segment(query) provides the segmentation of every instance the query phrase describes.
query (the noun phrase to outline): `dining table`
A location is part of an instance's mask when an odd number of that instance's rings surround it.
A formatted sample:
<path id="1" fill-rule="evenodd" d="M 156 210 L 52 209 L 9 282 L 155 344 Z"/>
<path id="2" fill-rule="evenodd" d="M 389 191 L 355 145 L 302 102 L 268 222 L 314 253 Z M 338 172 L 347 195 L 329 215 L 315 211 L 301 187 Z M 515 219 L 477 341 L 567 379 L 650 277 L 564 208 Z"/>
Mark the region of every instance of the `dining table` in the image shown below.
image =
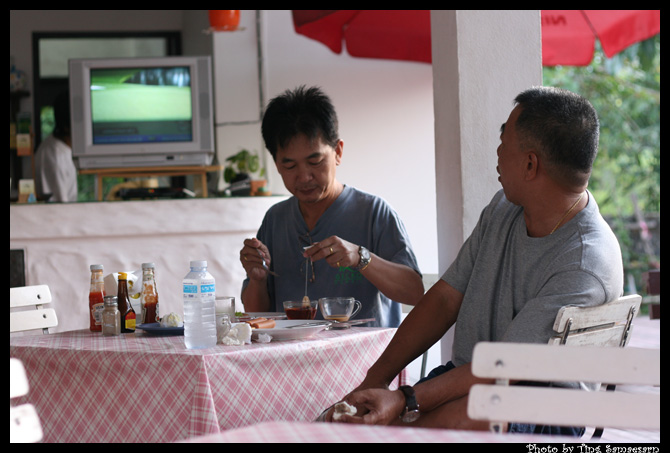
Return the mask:
<path id="1" fill-rule="evenodd" d="M 383 426 L 318 422 L 269 421 L 216 434 L 200 436 L 182 442 L 186 443 L 302 443 L 513 443 L 521 446 L 518 451 L 533 453 L 568 451 L 561 448 L 567 445 L 590 443 L 588 440 L 571 437 L 534 434 L 503 434 L 486 431 L 460 430 L 393 426 Z M 597 450 L 587 450 L 585 445 L 581 451 L 599 451 Z"/>
<path id="2" fill-rule="evenodd" d="M 141 330 L 116 336 L 105 336 L 87 329 L 50 334 L 10 337 L 10 357 L 20 359 L 26 370 L 30 391 L 16 403 L 31 403 L 35 408 L 43 429 L 45 442 L 173 442 L 270 421 L 309 422 L 317 418 L 322 411 L 339 400 L 361 382 L 369 368 L 385 349 L 395 332 L 394 328 L 353 327 L 343 330 L 322 330 L 309 337 L 238 345 L 218 345 L 205 349 L 186 349 L 183 335 L 159 335 Z M 395 388 L 404 383 L 402 372 L 390 386 Z"/>

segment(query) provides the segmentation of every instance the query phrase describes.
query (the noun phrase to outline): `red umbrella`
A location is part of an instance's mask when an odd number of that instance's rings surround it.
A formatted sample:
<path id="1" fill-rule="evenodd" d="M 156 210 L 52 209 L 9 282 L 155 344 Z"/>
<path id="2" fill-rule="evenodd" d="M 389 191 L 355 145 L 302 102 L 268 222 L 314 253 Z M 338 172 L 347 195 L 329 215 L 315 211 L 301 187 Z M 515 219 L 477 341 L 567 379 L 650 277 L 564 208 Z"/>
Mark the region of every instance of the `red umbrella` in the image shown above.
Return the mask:
<path id="1" fill-rule="evenodd" d="M 296 32 L 321 42 L 340 55 L 342 51 L 342 43 L 346 42 L 347 52 L 353 56 L 360 57 L 390 59 L 431 63 L 430 11 L 426 10 L 293 10 L 293 19 Z"/>
<path id="2" fill-rule="evenodd" d="M 391 59 L 431 63 L 430 10 L 293 10 L 293 19 L 296 32 L 323 43 L 336 53 L 342 53 L 343 41 L 350 55 L 359 57 Z M 543 10 L 541 14 L 542 20 L 542 37 L 543 65 L 588 65 L 593 57 L 595 39 L 599 39 L 608 58 L 635 43 L 651 37 L 660 32 L 660 10 L 574 10 L 570 11 L 554 10 Z"/>
<path id="3" fill-rule="evenodd" d="M 642 41 L 660 33 L 660 10 L 542 10 L 541 14 L 542 26 L 542 43 L 543 65 L 548 66 L 560 65 L 583 66 L 589 65 L 593 57 L 595 46 L 595 39 L 599 40 L 606 56 L 611 57 L 633 44 Z"/>

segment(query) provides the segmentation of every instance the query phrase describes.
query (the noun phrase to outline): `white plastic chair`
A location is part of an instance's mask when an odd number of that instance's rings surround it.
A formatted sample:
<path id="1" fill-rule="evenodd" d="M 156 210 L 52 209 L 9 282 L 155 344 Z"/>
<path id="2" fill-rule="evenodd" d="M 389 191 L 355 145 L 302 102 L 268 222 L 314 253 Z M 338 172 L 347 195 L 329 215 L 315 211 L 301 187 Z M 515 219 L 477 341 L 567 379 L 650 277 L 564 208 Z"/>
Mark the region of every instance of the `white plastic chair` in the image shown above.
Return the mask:
<path id="1" fill-rule="evenodd" d="M 10 443 L 22 443 L 37 442 L 42 439 L 43 434 L 40 422 L 34 407 L 32 404 L 25 404 L 13 407 L 10 404 Z M 28 394 L 28 382 L 23 364 L 17 359 L 10 358 L 10 400 Z"/>
<path id="2" fill-rule="evenodd" d="M 10 311 L 10 333 L 38 329 L 42 329 L 44 334 L 49 333 L 49 327 L 54 327 L 58 325 L 58 320 L 55 310 L 51 308 L 43 308 L 43 304 L 51 303 L 52 299 L 51 293 L 47 285 L 37 285 L 13 288 L 10 288 L 10 309 L 17 308 L 34 307 L 34 310 Z"/>

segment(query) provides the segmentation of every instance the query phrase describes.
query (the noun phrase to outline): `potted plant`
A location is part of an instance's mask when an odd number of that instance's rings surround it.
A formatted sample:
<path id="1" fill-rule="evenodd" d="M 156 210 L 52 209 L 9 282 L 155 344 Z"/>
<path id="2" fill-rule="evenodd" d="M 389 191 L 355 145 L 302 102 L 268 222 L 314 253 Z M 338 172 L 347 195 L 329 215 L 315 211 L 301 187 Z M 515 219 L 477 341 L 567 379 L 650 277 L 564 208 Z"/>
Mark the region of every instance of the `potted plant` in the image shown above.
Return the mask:
<path id="1" fill-rule="evenodd" d="M 265 177 L 265 168 L 260 165 L 260 159 L 257 153 L 252 153 L 246 149 L 242 149 L 236 154 L 227 158 L 224 173 L 224 180 L 230 184 L 248 181 L 250 186 L 249 195 L 262 195 L 267 193 L 265 189 L 267 184 Z"/>

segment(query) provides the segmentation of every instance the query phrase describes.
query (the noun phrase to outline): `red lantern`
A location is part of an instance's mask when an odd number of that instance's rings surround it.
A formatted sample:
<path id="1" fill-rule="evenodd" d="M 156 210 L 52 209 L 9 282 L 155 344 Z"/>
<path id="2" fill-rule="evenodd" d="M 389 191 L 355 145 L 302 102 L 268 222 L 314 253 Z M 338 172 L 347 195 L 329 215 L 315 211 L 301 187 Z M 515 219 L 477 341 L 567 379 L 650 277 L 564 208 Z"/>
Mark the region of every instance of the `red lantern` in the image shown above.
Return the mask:
<path id="1" fill-rule="evenodd" d="M 210 25 L 214 31 L 233 31 L 238 28 L 240 17 L 240 10 L 209 10 L 209 19 Z"/>

